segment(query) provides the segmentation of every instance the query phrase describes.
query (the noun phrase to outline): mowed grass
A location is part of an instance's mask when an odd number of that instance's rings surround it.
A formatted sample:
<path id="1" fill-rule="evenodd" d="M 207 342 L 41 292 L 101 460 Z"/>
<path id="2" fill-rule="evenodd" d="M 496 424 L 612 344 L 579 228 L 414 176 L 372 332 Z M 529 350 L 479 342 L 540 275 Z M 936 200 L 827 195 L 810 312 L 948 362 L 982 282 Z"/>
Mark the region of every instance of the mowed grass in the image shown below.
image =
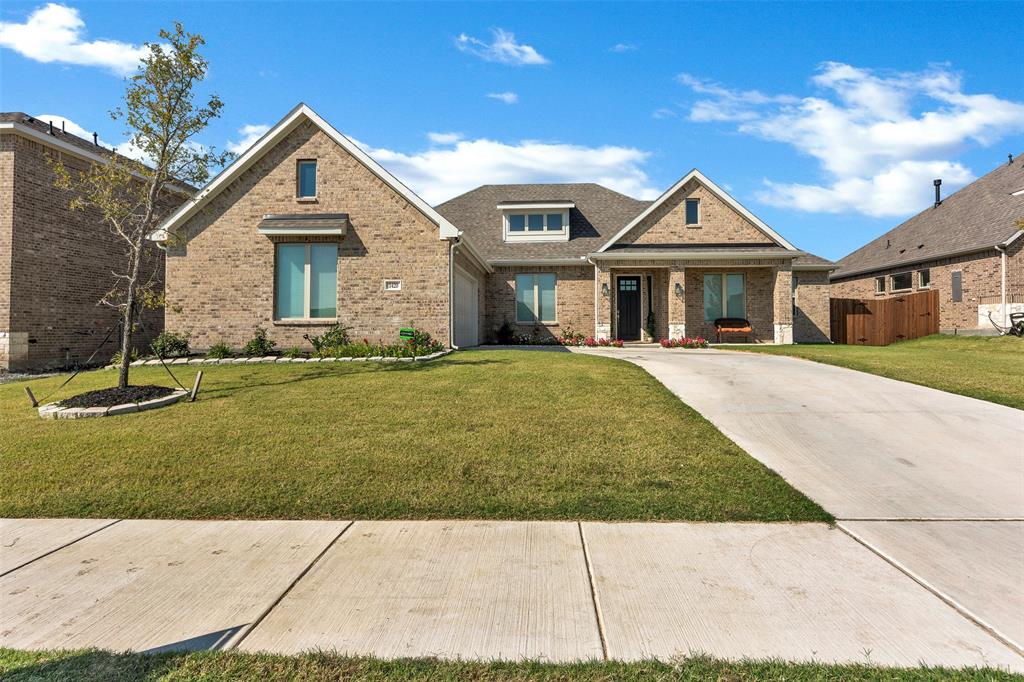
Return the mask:
<path id="1" fill-rule="evenodd" d="M 734 350 L 793 356 L 854 369 L 1018 408 L 1024 410 L 1024 339 L 1012 337 L 981 337 L 935 335 L 882 347 L 843 345 L 818 345 L 730 347 Z"/>
<path id="2" fill-rule="evenodd" d="M 0 386 L 0 517 L 393 519 L 438 518 L 642 520 L 832 520 L 827 513 L 750 456 L 638 367 L 618 360 L 557 352 L 465 351 L 434 362 L 409 364 L 350 363 L 206 366 L 199 401 L 143 413 L 87 420 L 40 420 L 25 397 L 22 381 Z M 109 369 L 80 374 L 57 398 L 112 384 L 116 376 Z M 163 367 L 132 369 L 131 382 L 172 385 Z M 40 398 L 56 388 L 63 376 L 28 382 Z M 198 367 L 175 366 L 180 381 L 190 387 Z"/>
<path id="3" fill-rule="evenodd" d="M 117 680 L 122 681 L 239 682 L 253 680 L 286 680 L 298 682 L 353 681 L 445 682 L 449 681 L 514 682 L 533 680 L 548 682 L 610 682 L 614 681 L 703 682 L 709 680 L 734 682 L 757 681 L 793 682 L 816 681 L 970 682 L 1018 680 L 1022 677 L 992 669 L 913 668 L 909 669 L 886 668 L 867 665 L 835 665 L 765 661 L 724 662 L 708 658 L 690 658 L 671 664 L 649 661 L 633 663 L 591 662 L 563 665 L 531 662 L 478 662 L 423 659 L 382 660 L 367 658 L 353 658 L 320 653 L 291 656 L 214 652 L 151 654 L 124 653 L 120 654 L 97 651 L 26 652 L 0 648 L 0 676 L 8 682 L 27 682 L 31 680 Z"/>

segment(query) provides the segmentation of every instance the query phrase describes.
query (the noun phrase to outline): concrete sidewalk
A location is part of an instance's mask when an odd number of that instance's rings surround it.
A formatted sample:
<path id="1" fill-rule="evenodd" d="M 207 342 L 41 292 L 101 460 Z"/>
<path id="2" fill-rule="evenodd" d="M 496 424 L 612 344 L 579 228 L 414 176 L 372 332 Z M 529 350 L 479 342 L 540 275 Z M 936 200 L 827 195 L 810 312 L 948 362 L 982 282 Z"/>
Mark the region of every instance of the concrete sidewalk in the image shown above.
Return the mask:
<path id="1" fill-rule="evenodd" d="M 819 524 L 756 524 L 427 521 L 147 521 L 4 520 L 0 524 L 0 646 L 20 648 L 89 647 L 146 651 L 215 648 L 293 653 L 313 649 L 391 657 L 422 656 L 560 661 L 608 658 L 632 660 L 706 654 L 730 659 L 776 657 L 795 661 L 856 662 L 890 665 L 994 666 L 1024 673 L 1024 657 L 842 530 Z"/>

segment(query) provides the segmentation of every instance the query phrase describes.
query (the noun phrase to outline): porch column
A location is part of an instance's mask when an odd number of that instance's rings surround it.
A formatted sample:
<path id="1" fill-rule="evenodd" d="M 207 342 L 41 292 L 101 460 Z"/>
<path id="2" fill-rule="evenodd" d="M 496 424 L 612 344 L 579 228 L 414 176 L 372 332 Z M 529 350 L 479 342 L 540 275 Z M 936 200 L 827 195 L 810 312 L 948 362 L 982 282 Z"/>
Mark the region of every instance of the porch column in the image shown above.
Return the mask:
<path id="1" fill-rule="evenodd" d="M 610 269 L 595 265 L 595 302 L 596 310 L 594 338 L 612 338 L 611 315 L 611 305 L 612 301 L 611 290 L 611 274 Z M 609 293 L 605 294 L 606 288 Z"/>
<path id="2" fill-rule="evenodd" d="M 668 330 L 669 338 L 676 339 L 686 337 L 685 312 L 685 268 L 680 264 L 673 263 L 669 268 L 668 277 Z"/>
<path id="3" fill-rule="evenodd" d="M 774 344 L 793 344 L 792 289 L 792 274 L 791 263 L 775 267 L 774 302 Z"/>

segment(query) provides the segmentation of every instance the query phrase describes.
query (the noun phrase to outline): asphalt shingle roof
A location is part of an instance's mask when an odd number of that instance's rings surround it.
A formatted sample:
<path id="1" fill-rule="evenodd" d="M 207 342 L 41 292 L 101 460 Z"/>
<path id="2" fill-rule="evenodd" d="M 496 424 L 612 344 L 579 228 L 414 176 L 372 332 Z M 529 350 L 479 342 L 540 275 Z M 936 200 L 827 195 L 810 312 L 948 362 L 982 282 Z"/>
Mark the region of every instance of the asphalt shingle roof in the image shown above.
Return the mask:
<path id="1" fill-rule="evenodd" d="M 839 260 L 832 279 L 945 257 L 954 254 L 993 247 L 1009 239 L 1018 229 L 1016 221 L 1024 219 L 1024 194 L 1012 195 L 1024 189 L 1024 160 L 1018 158 L 1012 163 L 1004 163 L 989 173 L 944 199 L 939 207 L 930 207 L 874 240 Z"/>
<path id="2" fill-rule="evenodd" d="M 450 200 L 435 207 L 437 211 L 469 236 L 473 246 L 488 260 L 513 259 L 571 258 L 584 256 L 597 250 L 619 230 L 649 205 L 649 201 L 640 201 L 593 183 L 575 184 L 531 184 L 485 185 Z M 500 203 L 548 201 L 566 201 L 575 202 L 576 208 L 570 210 L 570 240 L 563 242 L 521 242 L 507 243 L 503 241 L 502 212 L 495 207 Z"/>

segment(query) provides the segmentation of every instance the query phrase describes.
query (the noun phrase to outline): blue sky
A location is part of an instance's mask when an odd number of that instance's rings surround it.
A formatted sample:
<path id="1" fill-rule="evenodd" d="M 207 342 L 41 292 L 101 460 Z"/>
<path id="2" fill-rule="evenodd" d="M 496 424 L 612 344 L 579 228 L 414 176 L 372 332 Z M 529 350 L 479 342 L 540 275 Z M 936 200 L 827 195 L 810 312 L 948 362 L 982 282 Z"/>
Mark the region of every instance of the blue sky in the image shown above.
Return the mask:
<path id="1" fill-rule="evenodd" d="M 1024 151 L 1024 44 L 1014 33 L 1024 22 L 1024 3 L 799 4 L 568 4 L 430 4 L 70 2 L 58 5 L 6 1 L 0 10 L 0 108 L 66 119 L 114 146 L 124 138 L 105 112 L 117 105 L 139 45 L 176 19 L 205 36 L 212 70 L 205 86 L 226 101 L 225 113 L 199 140 L 221 148 L 240 144 L 303 100 L 370 152 L 432 203 L 487 182 L 595 181 L 641 198 L 651 198 L 696 166 L 798 246 L 832 258 L 840 257 L 930 204 L 932 177 L 943 177 L 947 193 Z"/>

